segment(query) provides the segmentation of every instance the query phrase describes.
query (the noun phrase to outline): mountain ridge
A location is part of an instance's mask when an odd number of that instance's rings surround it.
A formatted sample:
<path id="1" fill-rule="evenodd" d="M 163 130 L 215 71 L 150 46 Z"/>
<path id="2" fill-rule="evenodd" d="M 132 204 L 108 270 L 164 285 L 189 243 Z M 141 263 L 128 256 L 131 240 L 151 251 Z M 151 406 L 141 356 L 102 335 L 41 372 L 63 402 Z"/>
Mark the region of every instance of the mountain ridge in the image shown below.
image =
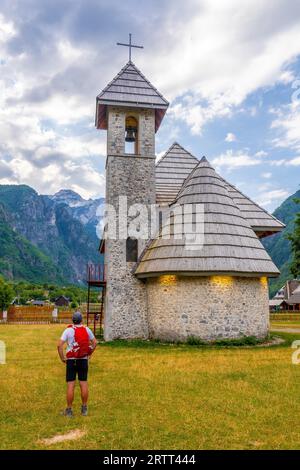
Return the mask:
<path id="1" fill-rule="evenodd" d="M 292 233 L 294 229 L 294 223 L 297 212 L 299 212 L 299 205 L 294 202 L 294 198 L 300 198 L 300 190 L 299 190 L 284 201 L 281 204 L 273 213 L 274 216 L 283 222 L 286 226 L 282 232 L 269 236 L 262 240 L 264 246 L 275 263 L 281 272 L 280 277 L 270 280 L 270 295 L 273 296 L 279 288 L 280 288 L 284 285 L 285 281 L 292 278 L 289 268 L 292 259 L 291 246 L 290 241 L 286 238 L 287 234 Z"/>
<path id="2" fill-rule="evenodd" d="M 99 207 L 103 202 L 103 198 L 96 200 L 85 200 L 74 192 L 70 194 L 69 190 L 62 190 L 57 198 L 46 195 L 39 195 L 32 187 L 25 185 L 0 185 L 0 202 L 2 209 L 1 229 L 2 239 L 2 253 L 0 260 L 11 266 L 20 262 L 18 249 L 14 254 L 11 248 L 11 243 L 13 239 L 20 244 L 23 240 L 22 250 L 27 253 L 27 264 L 30 280 L 38 279 L 39 273 L 29 267 L 35 264 L 39 259 L 40 275 L 44 280 L 48 276 L 51 281 L 79 284 L 85 283 L 86 263 L 91 262 L 99 262 L 99 256 L 97 252 L 99 241 L 96 232 L 100 217 L 96 214 Z M 27 280 L 22 270 L 5 269 L 2 265 L 1 271 L 7 278 Z M 70 203 L 70 196 L 74 199 L 81 201 L 80 211 Z"/>

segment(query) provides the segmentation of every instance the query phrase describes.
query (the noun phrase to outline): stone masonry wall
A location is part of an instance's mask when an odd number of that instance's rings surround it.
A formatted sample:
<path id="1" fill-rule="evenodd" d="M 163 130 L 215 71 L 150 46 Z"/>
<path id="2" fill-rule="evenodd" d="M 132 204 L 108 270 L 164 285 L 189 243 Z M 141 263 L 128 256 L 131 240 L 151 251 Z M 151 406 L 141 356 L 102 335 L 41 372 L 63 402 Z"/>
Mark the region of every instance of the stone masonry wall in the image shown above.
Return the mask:
<path id="1" fill-rule="evenodd" d="M 264 337 L 268 334 L 269 324 L 268 285 L 266 278 L 242 278 L 226 276 L 196 277 L 181 277 L 165 275 L 158 278 L 149 278 L 147 282 L 149 334 L 151 338 L 167 340 L 186 340 L 189 336 L 210 340 L 221 338 L 236 338 L 244 335 L 249 336 Z"/>
<path id="2" fill-rule="evenodd" d="M 111 107 L 108 111 L 108 120 L 107 143 L 107 155 L 114 154 L 123 154 L 125 151 L 125 141 L 124 137 L 125 133 L 125 115 L 124 110 L 116 107 Z"/>
<path id="3" fill-rule="evenodd" d="M 148 206 L 155 203 L 155 164 L 154 141 L 154 110 L 139 110 L 139 138 L 143 137 L 143 144 L 139 146 L 139 155 L 130 155 L 124 154 L 124 139 L 126 110 L 119 108 L 112 108 L 109 113 L 108 142 L 108 152 L 106 168 L 106 202 L 115 208 L 117 215 L 117 227 L 119 222 L 119 196 L 126 196 L 128 209 L 132 204 L 142 204 Z M 146 284 L 131 273 L 135 263 L 126 262 L 126 239 L 107 239 L 105 250 L 106 280 L 107 282 L 104 333 L 106 341 L 118 338 L 148 338 L 147 308 L 147 293 Z M 146 240 L 140 239 L 138 243 L 139 255 L 144 247 Z M 148 142 L 153 142 L 150 147 Z"/>

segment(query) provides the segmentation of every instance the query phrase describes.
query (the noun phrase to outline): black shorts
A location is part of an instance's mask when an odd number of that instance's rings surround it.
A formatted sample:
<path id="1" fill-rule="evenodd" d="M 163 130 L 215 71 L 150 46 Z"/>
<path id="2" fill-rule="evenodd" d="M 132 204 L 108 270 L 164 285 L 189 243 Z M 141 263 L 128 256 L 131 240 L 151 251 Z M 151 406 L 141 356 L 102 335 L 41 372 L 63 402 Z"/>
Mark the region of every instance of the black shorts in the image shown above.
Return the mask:
<path id="1" fill-rule="evenodd" d="M 87 381 L 88 371 L 88 359 L 68 359 L 66 362 L 66 381 L 69 382 L 74 381 L 76 380 L 76 376 L 78 373 L 78 380 L 81 381 Z"/>

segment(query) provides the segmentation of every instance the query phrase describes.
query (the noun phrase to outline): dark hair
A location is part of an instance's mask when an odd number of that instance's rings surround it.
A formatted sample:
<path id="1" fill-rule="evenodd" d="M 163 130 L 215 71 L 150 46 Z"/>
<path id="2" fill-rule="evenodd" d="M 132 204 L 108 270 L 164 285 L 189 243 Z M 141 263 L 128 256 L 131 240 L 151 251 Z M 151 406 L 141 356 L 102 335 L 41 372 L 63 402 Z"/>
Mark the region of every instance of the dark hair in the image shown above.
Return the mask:
<path id="1" fill-rule="evenodd" d="M 75 311 L 72 317 L 72 320 L 74 324 L 80 324 L 82 321 L 83 320 L 82 315 L 78 310 L 76 313 Z"/>

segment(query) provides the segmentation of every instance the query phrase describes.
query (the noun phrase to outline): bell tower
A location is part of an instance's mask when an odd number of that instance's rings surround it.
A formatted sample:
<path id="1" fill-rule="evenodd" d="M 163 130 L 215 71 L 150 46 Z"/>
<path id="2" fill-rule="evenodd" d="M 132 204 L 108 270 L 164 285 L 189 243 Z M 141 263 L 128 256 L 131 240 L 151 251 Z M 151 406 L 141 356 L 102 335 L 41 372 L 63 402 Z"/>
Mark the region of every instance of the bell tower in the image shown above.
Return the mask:
<path id="1" fill-rule="evenodd" d="M 104 336 L 106 341 L 121 338 L 148 338 L 147 295 L 145 283 L 133 274 L 133 269 L 147 242 L 143 228 L 143 221 L 148 225 L 150 206 L 156 203 L 155 184 L 155 134 L 158 129 L 169 104 L 136 67 L 130 60 L 119 73 L 96 98 L 96 128 L 107 130 L 106 191 L 106 204 L 114 208 L 115 215 L 116 237 L 111 236 L 108 229 L 105 239 L 106 294 Z M 134 236 L 128 230 L 132 221 L 138 216 L 140 227 L 136 229 Z"/>

